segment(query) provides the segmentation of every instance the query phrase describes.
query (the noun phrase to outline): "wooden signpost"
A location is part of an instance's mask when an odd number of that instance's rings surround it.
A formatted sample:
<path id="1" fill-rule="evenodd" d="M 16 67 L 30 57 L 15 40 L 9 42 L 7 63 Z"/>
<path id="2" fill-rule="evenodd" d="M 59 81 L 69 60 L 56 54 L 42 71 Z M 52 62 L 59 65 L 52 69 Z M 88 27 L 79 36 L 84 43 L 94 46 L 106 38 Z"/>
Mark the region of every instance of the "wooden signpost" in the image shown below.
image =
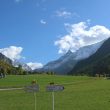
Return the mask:
<path id="1" fill-rule="evenodd" d="M 35 110 L 37 109 L 36 102 L 37 102 L 36 93 L 37 92 L 39 92 L 39 85 L 35 83 L 37 82 L 34 80 L 33 80 L 31 85 L 27 86 L 25 86 L 25 91 L 28 92 L 34 93 L 34 97 L 35 105 Z"/>
<path id="2" fill-rule="evenodd" d="M 55 110 L 55 104 L 53 103 L 55 103 L 54 99 L 55 101 L 54 92 L 61 91 L 65 90 L 64 89 L 64 86 L 62 85 L 55 85 L 53 82 L 51 83 L 47 86 L 46 87 L 46 91 L 51 92 L 52 92 L 52 110 Z M 34 95 L 35 99 L 34 97 L 35 103 L 35 110 L 36 110 L 36 92 L 39 92 L 39 85 L 35 83 L 37 82 L 35 81 L 36 80 L 32 81 L 32 84 L 28 86 L 25 86 L 25 91 L 28 92 L 34 93 Z"/>
<path id="3" fill-rule="evenodd" d="M 64 89 L 64 86 L 62 85 L 54 85 L 54 83 L 49 83 L 51 84 L 46 87 L 46 91 L 51 92 L 52 92 L 52 110 L 55 110 L 55 104 L 53 103 L 55 103 L 54 99 L 55 101 L 54 92 L 61 91 L 65 90 Z"/>

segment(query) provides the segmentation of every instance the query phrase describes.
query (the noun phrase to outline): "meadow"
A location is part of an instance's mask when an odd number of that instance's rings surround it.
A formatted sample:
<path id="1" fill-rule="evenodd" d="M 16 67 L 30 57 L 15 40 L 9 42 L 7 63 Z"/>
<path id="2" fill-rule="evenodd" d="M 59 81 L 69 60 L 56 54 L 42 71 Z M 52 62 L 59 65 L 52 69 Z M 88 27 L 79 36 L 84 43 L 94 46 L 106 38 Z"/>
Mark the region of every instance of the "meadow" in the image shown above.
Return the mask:
<path id="1" fill-rule="evenodd" d="M 0 89 L 7 88 L 11 88 L 16 87 L 14 88 L 19 88 L 23 87 L 27 85 L 30 85 L 33 80 L 36 80 L 40 87 L 40 91 L 36 93 L 36 97 L 37 101 L 36 103 L 37 107 L 37 110 L 52 110 L 52 93 L 46 91 L 46 87 L 50 82 L 54 82 L 55 84 L 59 84 L 64 85 L 65 88 L 64 91 L 59 92 L 55 92 L 55 110 L 110 110 L 110 80 L 109 80 L 102 78 L 91 77 L 83 76 L 68 76 L 40 75 L 18 75 L 20 76 L 14 75 L 8 75 L 10 76 L 6 76 L 6 78 L 2 79 L 0 79 Z M 23 90 L 8 90 L 10 91 L 3 90 L 5 91 L 0 91 L 0 110 L 34 110 L 34 95 L 35 94 L 26 92 Z"/>

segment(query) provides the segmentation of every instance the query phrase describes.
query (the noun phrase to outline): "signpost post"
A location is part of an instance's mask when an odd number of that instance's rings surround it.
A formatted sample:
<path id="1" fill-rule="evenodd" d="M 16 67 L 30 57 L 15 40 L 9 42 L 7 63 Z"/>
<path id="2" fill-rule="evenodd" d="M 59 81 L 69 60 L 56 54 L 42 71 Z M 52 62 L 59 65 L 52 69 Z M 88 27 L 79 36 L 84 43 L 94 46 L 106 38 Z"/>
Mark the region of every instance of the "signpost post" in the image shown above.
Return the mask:
<path id="1" fill-rule="evenodd" d="M 37 103 L 36 92 L 39 92 L 39 86 L 40 85 L 36 84 L 36 81 L 32 81 L 32 85 L 28 86 L 25 87 L 25 91 L 27 92 L 31 92 L 34 93 L 34 97 L 35 105 L 35 110 L 37 110 L 36 101 Z"/>
<path id="2" fill-rule="evenodd" d="M 53 105 L 53 110 L 54 110 L 55 106 L 54 105 L 54 90 L 52 93 Z"/>
<path id="3" fill-rule="evenodd" d="M 34 91 L 35 103 L 35 110 L 37 110 L 36 107 L 36 101 L 37 103 L 36 98 L 36 93 Z"/>
<path id="4" fill-rule="evenodd" d="M 54 92 L 59 91 L 63 91 L 64 90 L 64 86 L 60 85 L 54 85 L 54 83 L 49 83 L 51 84 L 47 86 L 46 89 L 48 92 L 52 92 L 52 110 L 55 110 L 55 101 Z"/>

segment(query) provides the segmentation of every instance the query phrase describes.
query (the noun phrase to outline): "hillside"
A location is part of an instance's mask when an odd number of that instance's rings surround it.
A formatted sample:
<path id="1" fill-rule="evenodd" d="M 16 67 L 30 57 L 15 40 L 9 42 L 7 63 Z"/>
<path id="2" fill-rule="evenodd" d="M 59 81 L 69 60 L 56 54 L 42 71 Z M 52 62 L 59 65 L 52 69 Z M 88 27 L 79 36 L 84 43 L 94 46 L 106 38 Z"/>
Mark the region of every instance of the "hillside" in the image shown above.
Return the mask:
<path id="1" fill-rule="evenodd" d="M 94 75 L 98 73 L 101 74 L 108 73 L 107 71 L 109 68 L 110 62 L 109 64 L 110 58 L 110 38 L 106 40 L 103 44 L 97 51 L 97 52 L 88 58 L 83 60 L 79 61 L 72 70 L 72 72 L 71 70 L 68 74 L 76 75 L 81 74 L 83 74 Z M 105 69 L 106 68 L 108 69 Z"/>
<path id="2" fill-rule="evenodd" d="M 22 65 L 18 65 L 18 67 L 13 66 L 12 62 L 13 64 L 12 60 L 11 60 L 1 53 L 0 54 L 0 73 L 5 74 L 15 74 L 17 75 L 21 74 L 19 75 L 23 74 L 27 74 L 27 73 L 23 68 L 22 70 Z"/>
<path id="3" fill-rule="evenodd" d="M 1 53 L 0 54 L 0 61 L 2 61 L 11 65 L 12 65 L 12 61 L 4 55 Z"/>

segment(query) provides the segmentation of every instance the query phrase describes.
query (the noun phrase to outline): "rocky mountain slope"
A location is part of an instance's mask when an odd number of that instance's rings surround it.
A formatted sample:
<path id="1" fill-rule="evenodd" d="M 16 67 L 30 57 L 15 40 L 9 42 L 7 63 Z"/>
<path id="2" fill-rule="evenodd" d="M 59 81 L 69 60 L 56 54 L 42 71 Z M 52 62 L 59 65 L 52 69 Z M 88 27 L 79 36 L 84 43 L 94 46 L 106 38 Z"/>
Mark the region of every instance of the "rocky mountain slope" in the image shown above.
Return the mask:
<path id="1" fill-rule="evenodd" d="M 91 45 L 87 46 L 81 48 L 75 52 L 71 52 L 70 50 L 64 55 L 57 60 L 47 63 L 44 67 L 38 70 L 38 69 L 34 71 L 46 72 L 49 71 L 55 72 L 57 74 L 63 75 L 68 73 L 68 72 L 72 70 L 77 63 L 78 62 L 81 60 L 85 59 L 89 57 L 95 53 L 100 47 L 103 43 L 105 41 L 101 42 Z"/>

